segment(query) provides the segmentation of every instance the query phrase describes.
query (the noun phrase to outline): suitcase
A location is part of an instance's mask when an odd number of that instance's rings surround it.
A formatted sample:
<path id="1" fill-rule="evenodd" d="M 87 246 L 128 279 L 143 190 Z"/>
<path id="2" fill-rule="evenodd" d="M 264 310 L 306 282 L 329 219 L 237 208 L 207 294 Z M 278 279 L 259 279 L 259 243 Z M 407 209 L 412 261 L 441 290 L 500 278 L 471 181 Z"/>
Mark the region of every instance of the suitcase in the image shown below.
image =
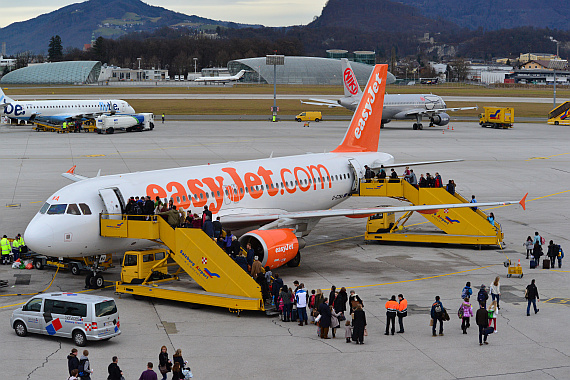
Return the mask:
<path id="1" fill-rule="evenodd" d="M 535 269 L 536 267 L 536 261 L 534 260 L 530 260 L 530 269 Z"/>
<path id="2" fill-rule="evenodd" d="M 543 269 L 550 269 L 551 267 L 551 263 L 550 259 L 544 259 L 543 262 Z"/>

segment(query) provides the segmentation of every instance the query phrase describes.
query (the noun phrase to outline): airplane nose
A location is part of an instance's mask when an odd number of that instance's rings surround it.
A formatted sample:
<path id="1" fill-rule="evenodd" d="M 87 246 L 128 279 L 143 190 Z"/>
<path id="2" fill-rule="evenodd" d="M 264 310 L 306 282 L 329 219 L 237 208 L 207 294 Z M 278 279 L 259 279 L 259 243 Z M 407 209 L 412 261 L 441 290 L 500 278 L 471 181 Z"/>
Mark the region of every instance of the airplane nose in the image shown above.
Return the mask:
<path id="1" fill-rule="evenodd" d="M 27 246 L 33 251 L 41 253 L 51 249 L 54 239 L 54 232 L 52 227 L 45 223 L 36 221 L 29 224 L 24 233 L 24 240 Z"/>

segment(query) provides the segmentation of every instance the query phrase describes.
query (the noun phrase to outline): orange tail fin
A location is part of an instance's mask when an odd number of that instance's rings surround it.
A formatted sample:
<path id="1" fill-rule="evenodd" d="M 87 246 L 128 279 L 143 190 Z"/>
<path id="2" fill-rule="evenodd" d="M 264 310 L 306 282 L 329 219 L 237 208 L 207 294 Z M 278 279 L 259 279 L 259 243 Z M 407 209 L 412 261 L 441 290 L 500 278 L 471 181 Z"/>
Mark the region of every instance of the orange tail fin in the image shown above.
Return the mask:
<path id="1" fill-rule="evenodd" d="M 376 152 L 378 149 L 379 136 L 381 124 L 388 65 L 383 64 L 381 65 L 376 65 L 364 90 L 362 98 L 354 114 L 349 127 L 341 144 L 331 152 Z"/>

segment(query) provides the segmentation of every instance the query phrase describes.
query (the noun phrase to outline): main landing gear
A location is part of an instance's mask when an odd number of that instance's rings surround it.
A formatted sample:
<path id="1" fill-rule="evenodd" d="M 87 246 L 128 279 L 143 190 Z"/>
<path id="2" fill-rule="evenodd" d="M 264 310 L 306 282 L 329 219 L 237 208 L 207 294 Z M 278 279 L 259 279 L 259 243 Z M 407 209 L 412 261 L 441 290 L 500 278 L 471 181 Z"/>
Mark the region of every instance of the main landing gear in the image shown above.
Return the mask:
<path id="1" fill-rule="evenodd" d="M 91 257 L 93 264 L 87 269 L 91 270 L 85 279 L 85 288 L 90 289 L 98 289 L 104 287 L 104 279 L 101 273 L 103 269 L 99 265 L 100 259 L 105 259 L 104 255 L 95 256 Z"/>
<path id="2" fill-rule="evenodd" d="M 423 125 L 420 123 L 414 123 L 413 126 L 413 130 L 421 130 L 423 129 Z"/>

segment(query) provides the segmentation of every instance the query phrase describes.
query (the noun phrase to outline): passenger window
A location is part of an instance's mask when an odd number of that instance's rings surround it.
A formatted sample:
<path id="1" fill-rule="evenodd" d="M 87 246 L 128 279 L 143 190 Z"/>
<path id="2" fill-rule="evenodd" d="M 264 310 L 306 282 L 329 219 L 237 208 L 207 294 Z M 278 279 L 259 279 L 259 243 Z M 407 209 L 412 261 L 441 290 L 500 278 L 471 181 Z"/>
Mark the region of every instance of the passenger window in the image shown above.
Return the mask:
<path id="1" fill-rule="evenodd" d="M 44 202 L 44 204 L 39 211 L 40 214 L 45 214 L 48 209 L 49 209 L 50 205 L 50 204 L 46 202 L 45 204 Z"/>
<path id="2" fill-rule="evenodd" d="M 81 317 L 86 317 L 87 315 L 87 305 L 85 304 L 73 302 L 64 302 L 65 306 L 64 314 L 67 315 Z"/>
<path id="3" fill-rule="evenodd" d="M 180 198 L 178 195 L 176 199 L 178 204 L 179 202 L 180 204 Z"/>
<path id="4" fill-rule="evenodd" d="M 205 194 L 207 200 L 209 197 L 209 193 L 207 192 Z"/>
<path id="5" fill-rule="evenodd" d="M 85 215 L 90 215 L 92 214 L 90 209 L 88 205 L 84 203 L 80 203 L 79 206 L 84 216 Z"/>
<path id="6" fill-rule="evenodd" d="M 186 197 L 184 194 L 182 197 L 183 202 L 184 201 L 186 201 Z"/>
<path id="7" fill-rule="evenodd" d="M 69 204 L 68 208 L 67 209 L 67 214 L 74 215 L 81 215 L 81 214 L 77 205 L 75 204 Z"/>
<path id="8" fill-rule="evenodd" d="M 153 254 L 151 253 L 152 254 L 147 254 L 143 255 L 143 262 L 149 262 L 153 261 Z"/>
<path id="9" fill-rule="evenodd" d="M 229 197 L 229 193 L 227 189 L 225 191 L 226 196 Z"/>
<path id="10" fill-rule="evenodd" d="M 136 266 L 137 264 L 137 256 L 135 255 L 125 255 L 124 259 L 123 266 Z"/>
<path id="11" fill-rule="evenodd" d="M 47 299 L 45 301 L 44 309 L 44 313 L 46 313 L 65 314 L 65 302 Z"/>
<path id="12" fill-rule="evenodd" d="M 220 197 L 220 191 L 217 191 L 217 197 Z"/>
<path id="13" fill-rule="evenodd" d="M 200 199 L 203 199 L 204 197 L 202 193 L 200 193 Z"/>
<path id="14" fill-rule="evenodd" d="M 248 193 L 248 189 L 246 186 L 245 191 L 247 193 Z M 251 187 L 252 190 L 250 191 L 253 191 L 253 187 Z"/>
<path id="15" fill-rule="evenodd" d="M 23 311 L 27 311 L 40 312 L 41 310 L 42 301 L 44 301 L 40 298 L 36 298 L 31 300 L 23 307 Z"/>
<path id="16" fill-rule="evenodd" d="M 155 253 L 155 260 L 163 260 L 165 257 L 165 253 L 166 252 L 163 251 Z"/>
<path id="17" fill-rule="evenodd" d="M 243 194 L 244 193 L 244 189 L 242 188 L 240 188 L 240 194 Z"/>
<path id="18" fill-rule="evenodd" d="M 50 206 L 47 212 L 48 215 L 63 214 L 64 214 L 67 207 L 67 204 L 55 204 Z"/>

